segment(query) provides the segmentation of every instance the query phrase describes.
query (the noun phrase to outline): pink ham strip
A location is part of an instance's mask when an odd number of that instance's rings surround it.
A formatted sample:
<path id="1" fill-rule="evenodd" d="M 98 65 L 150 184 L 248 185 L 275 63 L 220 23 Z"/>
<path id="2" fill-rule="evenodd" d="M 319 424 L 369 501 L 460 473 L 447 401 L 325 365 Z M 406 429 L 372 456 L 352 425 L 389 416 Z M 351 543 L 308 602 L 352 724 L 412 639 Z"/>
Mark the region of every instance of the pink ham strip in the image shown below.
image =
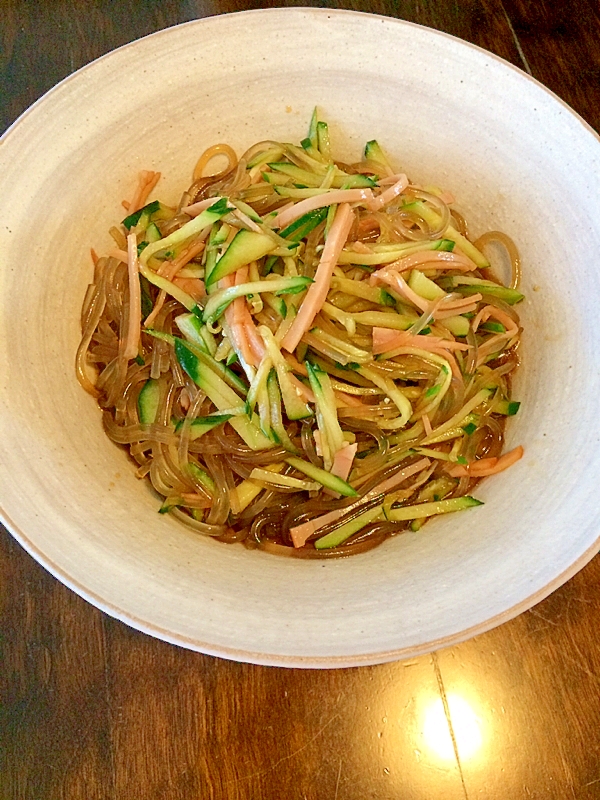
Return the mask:
<path id="1" fill-rule="evenodd" d="M 232 302 L 225 311 L 225 316 L 233 341 L 230 343 L 247 364 L 258 367 L 265 353 L 265 346 L 256 328 L 248 307 L 246 297 L 240 297 Z M 219 288 L 228 288 L 235 285 L 240 285 L 248 280 L 248 267 L 242 267 L 234 273 L 223 278 L 219 283 Z"/>
<path id="2" fill-rule="evenodd" d="M 315 276 L 314 282 L 310 286 L 293 323 L 282 341 L 282 347 L 291 352 L 296 348 L 302 337 L 309 328 L 326 299 L 330 287 L 332 274 L 340 253 L 347 239 L 354 220 L 354 215 L 349 205 L 344 203 L 339 205 L 328 235 Z"/>
<path id="3" fill-rule="evenodd" d="M 338 450 L 335 454 L 332 466 L 330 472 L 343 480 L 347 480 L 350 473 L 355 455 L 357 450 L 358 444 L 353 444 L 347 443 Z M 333 491 L 329 489 L 324 489 L 325 494 L 329 495 L 337 499 L 341 496 L 338 492 Z M 317 447 L 317 454 L 320 454 Z"/>
<path id="4" fill-rule="evenodd" d="M 161 172 L 156 172 L 143 170 L 139 175 L 138 184 L 131 202 L 123 201 L 122 204 L 130 214 L 131 214 L 143 207 L 149 195 L 158 182 L 161 176 Z"/>
<path id="5" fill-rule="evenodd" d="M 379 187 L 388 187 L 393 185 L 397 183 L 401 178 L 406 177 L 401 173 L 390 174 L 376 182 Z"/>
<path id="6" fill-rule="evenodd" d="M 177 258 L 172 261 L 165 261 L 158 268 L 157 273 L 173 281 L 186 291 L 188 291 L 180 280 L 175 279 L 177 272 L 196 256 L 204 250 L 205 245 L 204 240 L 208 234 L 208 227 L 204 233 L 195 239 L 181 252 Z M 158 315 L 164 304 L 167 296 L 165 291 L 161 289 L 159 293 L 153 309 L 144 322 L 145 327 L 150 327 Z M 204 283 L 197 279 L 195 283 L 190 285 L 192 290 L 188 292 L 197 300 L 201 298 L 205 295 Z"/>
<path id="7" fill-rule="evenodd" d="M 477 332 L 479 325 L 485 322 L 489 319 L 490 313 L 490 306 L 486 306 L 480 310 L 472 322 L 472 326 L 473 332 Z"/>
<path id="8" fill-rule="evenodd" d="M 344 203 L 357 203 L 364 202 L 367 206 L 373 199 L 373 193 L 371 189 L 366 189 L 358 188 L 356 189 L 341 189 L 329 191 L 324 191 L 323 194 L 304 199 L 283 210 L 280 210 L 273 222 L 273 227 L 280 228 L 284 228 L 305 214 L 316 209 L 335 204 Z"/>
<path id="9" fill-rule="evenodd" d="M 236 322 L 243 327 L 246 338 L 253 356 L 251 363 L 257 367 L 264 356 L 266 348 L 262 339 L 256 328 L 248 307 L 247 298 L 238 298 L 234 301 Z M 248 281 L 248 275 L 249 271 L 248 267 L 241 267 L 235 274 L 235 285 L 240 285 Z"/>
<path id="10" fill-rule="evenodd" d="M 431 304 L 426 300 L 412 290 L 397 270 L 391 270 L 387 268 L 383 268 L 373 273 L 370 277 L 369 281 L 372 286 L 376 286 L 382 283 L 387 284 L 394 289 L 406 299 L 423 312 L 431 312 Z"/>
<path id="11" fill-rule="evenodd" d="M 203 281 L 197 278 L 187 278 L 175 277 L 173 279 L 173 283 L 191 296 L 198 302 L 206 295 L 204 283 Z"/>
<path id="12" fill-rule="evenodd" d="M 176 258 L 171 261 L 167 260 L 160 265 L 157 271 L 158 274 L 168 278 L 170 280 L 187 264 L 204 250 L 205 246 L 205 239 L 208 234 L 209 228 L 207 227 L 204 232 L 194 239 Z"/>
<path id="13" fill-rule="evenodd" d="M 341 448 L 336 452 L 331 470 L 331 473 L 345 481 L 347 480 L 350 473 L 355 455 L 357 450 L 358 444 L 352 444 L 348 443 Z"/>
<path id="14" fill-rule="evenodd" d="M 182 208 L 182 212 L 190 216 L 195 217 L 211 206 L 223 198 L 219 196 L 205 199 L 198 202 Z"/>
<path id="15" fill-rule="evenodd" d="M 239 323 L 236 318 L 236 310 L 235 306 L 236 300 L 227 307 L 225 311 L 225 318 L 229 327 L 229 331 L 233 340 L 231 344 L 234 349 L 243 360 L 248 364 L 253 365 L 254 361 L 252 352 L 246 336 L 246 332 L 244 326 Z M 219 288 L 229 288 L 235 285 L 235 272 L 222 278 L 219 282 Z"/>
<path id="16" fill-rule="evenodd" d="M 433 431 L 431 423 L 428 414 L 424 413 L 421 418 L 423 424 L 424 430 L 426 436 L 430 436 Z"/>
<path id="17" fill-rule="evenodd" d="M 233 309 L 232 321 L 238 324 L 242 322 L 243 316 L 243 312 L 245 305 L 245 297 L 237 297 L 231 305 Z M 238 286 L 248 281 L 248 266 L 242 266 L 234 274 L 234 286 Z"/>
<path id="18" fill-rule="evenodd" d="M 378 210 L 389 204 L 406 189 L 409 183 L 407 176 L 405 174 L 401 174 L 393 177 L 397 179 L 395 183 L 387 189 L 367 203 L 367 207 L 372 211 Z"/>
<path id="19" fill-rule="evenodd" d="M 250 347 L 254 356 L 254 365 L 258 366 L 264 357 L 266 350 L 264 343 L 256 328 L 246 304 L 245 313 L 246 318 L 245 325 L 245 329 Z"/>
<path id="20" fill-rule="evenodd" d="M 437 301 L 433 304 L 423 298 L 412 290 L 398 271 L 387 266 L 370 275 L 370 284 L 375 286 L 381 283 L 388 284 L 406 299 L 422 311 L 433 314 L 434 319 L 442 319 L 474 310 L 478 301 L 482 299 L 481 294 L 476 294 L 460 299 L 441 302 Z"/>
<path id="21" fill-rule="evenodd" d="M 476 309 L 477 304 L 482 298 L 481 294 L 475 294 L 463 299 L 441 304 L 439 310 L 434 313 L 434 319 L 441 320 L 454 316 L 472 312 Z"/>
<path id="22" fill-rule="evenodd" d="M 425 335 L 412 335 L 405 331 L 400 332 L 384 328 L 373 327 L 373 354 L 379 354 L 401 346 L 413 347 L 426 350 L 440 349 L 455 350 L 468 350 L 469 345 L 451 340 L 444 339 L 440 337 Z"/>
<path id="23" fill-rule="evenodd" d="M 412 253 L 386 265 L 385 269 L 390 269 L 401 271 L 416 268 L 424 264 L 441 263 L 442 268 L 450 268 L 465 272 L 473 270 L 477 268 L 476 264 L 466 256 L 461 253 L 457 253 L 446 251 L 438 251 L 430 250 Z"/>
<path id="24" fill-rule="evenodd" d="M 487 356 L 493 352 L 498 344 L 506 339 L 510 339 L 519 334 L 519 329 L 514 320 L 507 314 L 494 306 L 487 306 L 490 310 L 489 317 L 493 317 L 503 324 L 506 329 L 504 333 L 497 334 L 488 339 L 478 350 L 478 365 L 482 364 Z"/>
<path id="25" fill-rule="evenodd" d="M 508 468 L 522 458 L 524 451 L 522 446 L 518 446 L 511 451 L 498 458 L 488 458 L 472 462 L 469 466 L 456 465 L 447 471 L 453 477 L 483 477 L 498 473 Z"/>
<path id="26" fill-rule="evenodd" d="M 423 458 L 378 484 L 358 501 L 342 509 L 336 509 L 299 525 L 291 528 L 290 533 L 294 547 L 302 547 L 315 532 L 357 507 L 380 494 L 384 494 L 395 488 L 405 480 L 429 466 L 431 462 L 428 458 Z"/>

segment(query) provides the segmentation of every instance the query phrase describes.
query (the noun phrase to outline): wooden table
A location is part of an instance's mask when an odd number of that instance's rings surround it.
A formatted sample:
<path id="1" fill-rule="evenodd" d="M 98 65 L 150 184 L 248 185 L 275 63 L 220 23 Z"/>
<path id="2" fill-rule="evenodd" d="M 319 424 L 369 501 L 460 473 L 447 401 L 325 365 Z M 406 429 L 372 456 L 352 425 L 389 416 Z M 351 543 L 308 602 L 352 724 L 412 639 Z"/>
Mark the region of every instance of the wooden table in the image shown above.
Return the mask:
<path id="1" fill-rule="evenodd" d="M 485 798 L 503 800 L 546 798 L 600 798 L 600 562 L 598 558 L 544 602 L 501 627 L 461 645 L 405 662 L 358 669 L 327 671 L 284 670 L 233 663 L 183 650 L 147 637 L 100 613 L 49 576 L 2 529 L 0 537 L 0 621 L 2 636 L 0 683 L 0 797 L 5 800 L 362 800 Z M 517 0 L 340 1 L 307 3 L 394 15 L 437 28 L 491 50 L 536 77 L 563 98 L 594 127 L 600 130 L 600 13 L 597 0 L 574 0 L 570 3 Z M 167 26 L 207 15 L 256 7 L 241 0 L 53 0 L 0 0 L 0 131 L 6 127 L 35 99 L 69 73 L 119 45 Z"/>

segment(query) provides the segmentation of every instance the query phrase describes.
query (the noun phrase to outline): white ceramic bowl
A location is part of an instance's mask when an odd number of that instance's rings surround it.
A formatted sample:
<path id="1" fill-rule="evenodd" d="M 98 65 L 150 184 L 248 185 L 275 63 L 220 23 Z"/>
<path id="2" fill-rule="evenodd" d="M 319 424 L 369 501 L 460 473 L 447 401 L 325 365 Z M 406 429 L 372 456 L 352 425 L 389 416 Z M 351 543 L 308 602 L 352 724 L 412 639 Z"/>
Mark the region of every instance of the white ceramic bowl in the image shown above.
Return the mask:
<path id="1" fill-rule="evenodd" d="M 410 656 L 456 642 L 496 625 L 533 605 L 581 568 L 598 549 L 600 449 L 598 445 L 599 352 L 600 144 L 594 133 L 566 105 L 526 75 L 484 51 L 432 30 L 377 16 L 309 9 L 275 9 L 211 18 L 166 30 L 114 52 L 68 78 L 32 107 L 7 133 L 0 146 L 1 449 L 0 494 L 3 520 L 22 545 L 58 578 L 99 608 L 143 631 L 182 646 L 238 660 L 277 665 L 327 667 L 368 664 Z M 509 423 L 507 446 L 523 443 L 526 457 L 512 469 L 477 488 L 483 507 L 429 523 L 421 534 L 406 534 L 356 558 L 324 563 L 289 560 L 204 539 L 157 512 L 157 503 L 145 484 L 136 480 L 125 452 L 112 445 L 102 432 L 98 407 L 77 385 L 73 368 L 82 298 L 91 274 L 89 246 L 101 251 L 140 168 L 162 170 L 161 196 L 175 198 L 203 147 L 225 139 L 239 150 L 264 137 L 299 141 L 316 103 L 330 123 L 337 152 L 356 157 L 365 141 L 376 136 L 415 181 L 439 183 L 453 191 L 476 232 L 501 227 L 518 241 L 524 261 L 524 363 L 515 388 L 523 410 Z"/>

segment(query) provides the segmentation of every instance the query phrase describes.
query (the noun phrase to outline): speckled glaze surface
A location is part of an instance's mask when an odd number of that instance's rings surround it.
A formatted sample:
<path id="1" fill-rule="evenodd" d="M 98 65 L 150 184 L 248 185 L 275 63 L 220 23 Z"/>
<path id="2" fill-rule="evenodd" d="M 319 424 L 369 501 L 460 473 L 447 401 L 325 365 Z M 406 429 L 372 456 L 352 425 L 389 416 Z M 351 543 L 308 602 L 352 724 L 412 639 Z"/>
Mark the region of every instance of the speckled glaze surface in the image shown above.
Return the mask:
<path id="1" fill-rule="evenodd" d="M 161 639 L 231 659 L 286 666 L 331 667 L 375 663 L 425 652 L 485 630 L 530 607 L 584 565 L 598 549 L 600 505 L 597 501 L 600 371 L 597 313 L 600 285 L 596 261 L 600 250 L 599 139 L 575 114 L 535 81 L 489 54 L 443 34 L 383 17 L 312 9 L 274 9 L 211 18 L 163 31 L 110 54 L 67 79 L 28 111 L 0 141 L 0 257 L 0 429 L 1 433 L 0 502 L 2 520 L 28 551 L 68 586 L 108 613 Z M 507 445 L 524 444 L 525 458 L 508 472 L 483 483 L 476 493 L 486 505 L 428 524 L 422 533 L 401 536 L 362 556 L 333 562 L 297 562 L 206 540 L 157 513 L 157 501 L 145 484 L 136 480 L 126 455 L 104 437 L 97 404 L 77 384 L 73 370 L 82 298 L 92 273 L 88 249 L 109 247 L 108 227 L 121 217 L 120 200 L 130 193 L 139 168 L 161 170 L 160 197 L 175 199 L 203 148 L 224 139 L 240 151 L 261 138 L 300 140 L 315 104 L 330 123 L 336 150 L 356 159 L 366 140 L 376 137 L 415 181 L 451 188 L 476 233 L 499 227 L 517 240 L 524 261 L 524 363 L 514 389 L 523 409 L 508 426 Z M 253 46 L 257 40 L 270 42 L 268 51 Z"/>

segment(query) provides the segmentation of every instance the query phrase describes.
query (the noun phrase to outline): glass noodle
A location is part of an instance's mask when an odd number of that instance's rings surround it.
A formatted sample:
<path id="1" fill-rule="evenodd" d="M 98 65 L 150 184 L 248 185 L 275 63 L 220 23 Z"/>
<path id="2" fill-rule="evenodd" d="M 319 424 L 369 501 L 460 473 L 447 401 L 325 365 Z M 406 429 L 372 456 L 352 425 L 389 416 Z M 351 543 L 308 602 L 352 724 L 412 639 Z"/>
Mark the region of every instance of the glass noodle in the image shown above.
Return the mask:
<path id="1" fill-rule="evenodd" d="M 518 250 L 506 233 L 490 230 L 473 243 L 464 217 L 445 188 L 417 185 L 393 165 L 376 140 L 367 143 L 362 159 L 349 165 L 334 159 L 327 125 L 314 113 L 307 138 L 298 145 L 268 140 L 254 144 L 239 158 L 228 144 L 215 144 L 203 153 L 175 206 L 151 198 L 161 175 L 143 171 L 124 220 L 110 229 L 115 246 L 99 258 L 93 250 L 94 276 L 84 298 L 76 372 L 82 387 L 98 399 L 107 436 L 128 449 L 140 478 L 147 478 L 162 500 L 159 509 L 203 535 L 281 555 L 305 558 L 331 558 L 363 552 L 406 530 L 416 531 L 431 517 L 480 504 L 471 494 L 478 480 L 508 468 L 523 455 L 521 446 L 502 455 L 504 423 L 520 406 L 511 398 L 511 379 L 517 366 L 521 328 L 515 307 L 522 299 Z M 501 284 L 487 257 L 503 250 L 513 269 L 508 285 Z"/>

